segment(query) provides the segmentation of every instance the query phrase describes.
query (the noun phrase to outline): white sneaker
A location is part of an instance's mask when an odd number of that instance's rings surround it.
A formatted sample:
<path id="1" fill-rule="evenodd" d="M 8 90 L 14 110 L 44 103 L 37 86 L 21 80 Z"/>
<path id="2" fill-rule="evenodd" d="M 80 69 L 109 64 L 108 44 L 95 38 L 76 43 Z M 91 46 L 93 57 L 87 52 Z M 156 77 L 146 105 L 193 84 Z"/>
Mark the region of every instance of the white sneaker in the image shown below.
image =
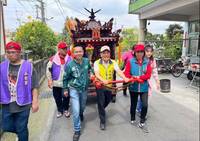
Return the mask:
<path id="1" fill-rule="evenodd" d="M 136 120 L 131 120 L 131 124 L 135 126 L 136 126 L 137 123 Z"/>
<path id="2" fill-rule="evenodd" d="M 71 114 L 70 113 L 69 111 L 64 111 L 64 113 L 65 117 L 69 118 Z"/>
<path id="3" fill-rule="evenodd" d="M 137 108 L 136 111 L 137 113 L 141 113 L 140 112 Z"/>
<path id="4" fill-rule="evenodd" d="M 146 133 L 149 133 L 149 131 L 146 124 L 144 123 L 139 123 L 138 126 L 140 128 Z"/>
<path id="5" fill-rule="evenodd" d="M 138 126 L 139 127 L 141 128 L 145 126 L 145 123 L 139 123 Z"/>
<path id="6" fill-rule="evenodd" d="M 58 112 L 56 116 L 58 118 L 62 117 L 62 113 L 60 112 Z"/>

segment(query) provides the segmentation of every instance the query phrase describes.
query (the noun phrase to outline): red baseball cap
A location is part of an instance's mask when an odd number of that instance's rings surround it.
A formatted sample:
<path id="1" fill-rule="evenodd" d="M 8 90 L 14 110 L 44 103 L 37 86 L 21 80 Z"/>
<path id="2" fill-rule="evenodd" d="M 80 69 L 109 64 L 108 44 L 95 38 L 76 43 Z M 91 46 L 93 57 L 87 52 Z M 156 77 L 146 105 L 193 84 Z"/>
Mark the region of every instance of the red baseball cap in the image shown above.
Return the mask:
<path id="1" fill-rule="evenodd" d="M 12 41 L 11 41 L 7 43 L 6 46 L 6 50 L 12 49 L 16 50 L 21 51 L 21 47 L 22 48 L 20 43 Z"/>
<path id="2" fill-rule="evenodd" d="M 59 42 L 57 46 L 58 48 L 63 49 L 67 48 L 67 44 L 64 42 Z"/>
<path id="3" fill-rule="evenodd" d="M 134 52 L 143 51 L 145 50 L 145 48 L 143 44 L 136 44 L 134 48 Z"/>

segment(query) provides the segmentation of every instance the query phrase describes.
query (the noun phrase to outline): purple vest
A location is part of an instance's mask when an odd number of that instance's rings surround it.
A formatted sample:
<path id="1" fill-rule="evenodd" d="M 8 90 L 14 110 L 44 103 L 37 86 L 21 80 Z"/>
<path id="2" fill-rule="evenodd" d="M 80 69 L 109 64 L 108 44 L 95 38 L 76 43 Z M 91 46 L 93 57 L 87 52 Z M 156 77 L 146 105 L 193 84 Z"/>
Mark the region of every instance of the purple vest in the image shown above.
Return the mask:
<path id="1" fill-rule="evenodd" d="M 29 62 L 24 60 L 19 70 L 17 81 L 16 92 L 17 90 L 17 96 L 16 100 L 17 104 L 21 106 L 29 104 L 32 102 L 31 82 L 32 70 L 32 64 Z M 8 87 L 9 83 L 8 76 L 9 66 L 9 62 L 10 61 L 6 60 L 0 64 L 0 89 L 1 87 L 0 94 L 0 104 L 9 104 L 11 99 L 11 97 L 10 92 Z"/>
<path id="2" fill-rule="evenodd" d="M 61 66 L 56 64 L 56 63 L 53 62 L 52 67 L 52 79 L 54 80 L 58 80 L 60 75 L 61 67 Z M 66 65 L 71 61 L 71 57 L 69 56 L 68 55 L 64 68 L 66 68 Z"/>

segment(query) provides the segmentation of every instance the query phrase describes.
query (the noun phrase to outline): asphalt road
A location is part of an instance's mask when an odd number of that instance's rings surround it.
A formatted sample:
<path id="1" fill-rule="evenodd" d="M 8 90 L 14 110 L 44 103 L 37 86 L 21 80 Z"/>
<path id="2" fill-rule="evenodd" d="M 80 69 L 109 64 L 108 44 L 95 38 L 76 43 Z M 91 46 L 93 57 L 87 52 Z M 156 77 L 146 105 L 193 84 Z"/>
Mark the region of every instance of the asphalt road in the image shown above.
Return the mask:
<path id="1" fill-rule="evenodd" d="M 117 96 L 117 100 L 116 103 L 110 103 L 107 109 L 107 127 L 105 131 L 101 131 L 99 128 L 99 121 L 97 109 L 96 100 L 94 96 L 89 98 L 85 113 L 85 120 L 82 126 L 82 134 L 79 141 L 133 141 L 199 141 L 199 92 L 196 88 L 188 87 L 189 81 L 183 75 L 179 78 L 174 78 L 170 75 L 160 75 L 160 78 L 167 78 L 171 80 L 171 93 L 166 93 L 154 92 L 154 94 L 150 97 L 149 102 L 147 125 L 149 129 L 150 133 L 144 133 L 141 129 L 130 124 L 130 116 L 129 112 L 130 102 L 129 96 L 125 98 L 120 92 Z M 57 119 L 55 114 L 53 121 L 52 127 L 50 132 L 49 141 L 72 141 L 73 132 L 72 121 L 72 117 L 68 119 L 64 117 Z M 139 117 L 137 119 L 139 122 Z"/>

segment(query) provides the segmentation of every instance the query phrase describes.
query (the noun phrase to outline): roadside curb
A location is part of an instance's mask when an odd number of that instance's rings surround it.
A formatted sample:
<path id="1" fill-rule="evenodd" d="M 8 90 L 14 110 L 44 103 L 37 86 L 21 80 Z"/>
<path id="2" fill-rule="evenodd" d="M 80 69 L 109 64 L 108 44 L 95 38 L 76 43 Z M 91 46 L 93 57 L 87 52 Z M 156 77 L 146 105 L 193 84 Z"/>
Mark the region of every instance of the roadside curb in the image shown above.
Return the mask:
<path id="1" fill-rule="evenodd" d="M 48 118 L 46 122 L 46 127 L 44 127 L 44 129 L 39 138 L 40 141 L 48 141 L 49 139 L 50 134 L 53 123 L 54 116 L 56 111 L 56 106 L 53 104 L 51 104 L 49 109 L 50 109 Z"/>

